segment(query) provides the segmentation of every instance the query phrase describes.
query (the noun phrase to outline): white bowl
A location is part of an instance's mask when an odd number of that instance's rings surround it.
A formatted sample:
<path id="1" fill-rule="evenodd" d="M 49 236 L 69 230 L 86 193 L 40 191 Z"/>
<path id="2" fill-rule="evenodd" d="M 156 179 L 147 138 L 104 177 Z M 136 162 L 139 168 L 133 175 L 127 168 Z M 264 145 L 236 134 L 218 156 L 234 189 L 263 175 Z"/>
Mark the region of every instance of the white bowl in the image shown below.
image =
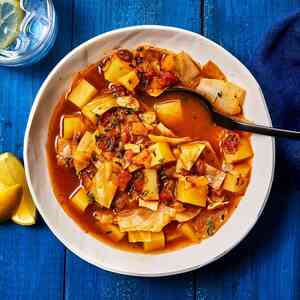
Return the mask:
<path id="1" fill-rule="evenodd" d="M 263 136 L 253 135 L 252 142 L 254 153 L 252 177 L 248 188 L 238 207 L 228 221 L 215 235 L 199 244 L 168 253 L 156 255 L 148 255 L 127 252 L 113 248 L 97 240 L 82 230 L 64 211 L 56 199 L 52 189 L 47 165 L 46 148 L 48 127 L 51 114 L 59 98 L 66 90 L 74 74 L 89 64 L 98 61 L 107 50 L 118 47 L 124 47 L 131 48 L 146 42 L 164 48 L 168 48 L 176 51 L 185 50 L 201 63 L 211 59 L 216 62 L 232 81 L 244 87 L 247 91 L 247 95 L 244 108 L 246 117 L 259 124 L 271 126 L 271 121 L 263 95 L 258 84 L 247 68 L 226 50 L 201 35 L 177 28 L 158 26 L 136 26 L 112 31 L 98 36 L 84 43 L 75 49 L 59 62 L 44 82 L 37 95 L 31 111 L 26 131 L 24 143 L 24 157 L 26 173 L 30 189 L 37 207 L 44 220 L 55 235 L 67 248 L 83 259 L 103 269 L 118 273 L 139 276 L 162 276 L 176 274 L 199 268 L 221 257 L 238 244 L 247 234 L 257 221 L 264 207 L 270 191 L 273 177 L 275 160 L 274 139 Z"/>

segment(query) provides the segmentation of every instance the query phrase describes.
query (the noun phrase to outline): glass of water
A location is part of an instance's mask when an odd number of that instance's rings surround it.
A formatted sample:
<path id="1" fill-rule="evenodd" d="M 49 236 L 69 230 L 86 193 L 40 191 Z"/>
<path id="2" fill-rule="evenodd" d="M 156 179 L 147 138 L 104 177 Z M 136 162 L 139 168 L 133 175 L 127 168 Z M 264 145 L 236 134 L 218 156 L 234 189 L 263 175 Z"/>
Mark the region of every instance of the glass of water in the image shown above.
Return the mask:
<path id="1" fill-rule="evenodd" d="M 57 33 L 57 21 L 54 6 L 51 0 L 0 0 L 0 65 L 13 67 L 29 65 L 38 61 L 48 53 L 52 47 L 55 41 Z"/>

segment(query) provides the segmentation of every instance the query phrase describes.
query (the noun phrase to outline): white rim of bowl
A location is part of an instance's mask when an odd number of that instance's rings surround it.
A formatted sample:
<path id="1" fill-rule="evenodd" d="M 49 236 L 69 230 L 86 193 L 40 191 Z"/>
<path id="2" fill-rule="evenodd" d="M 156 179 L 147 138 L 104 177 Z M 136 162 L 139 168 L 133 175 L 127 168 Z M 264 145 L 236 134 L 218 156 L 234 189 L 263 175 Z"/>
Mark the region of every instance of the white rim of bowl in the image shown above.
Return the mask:
<path id="1" fill-rule="evenodd" d="M 29 145 L 28 140 L 31 126 L 38 104 L 42 100 L 41 96 L 45 88 L 58 68 L 73 55 L 82 48 L 87 46 L 97 40 L 108 36 L 112 34 L 125 32 L 127 31 L 139 29 L 158 29 L 184 33 L 198 37 L 207 41 L 230 56 L 240 67 L 246 71 L 257 86 L 261 94 L 266 113 L 267 113 L 268 125 L 272 127 L 272 121 L 270 115 L 264 96 L 260 87 L 255 78 L 245 65 L 238 60 L 235 56 L 218 44 L 198 33 L 176 27 L 156 25 L 136 25 L 113 30 L 98 35 L 84 42 L 75 48 L 59 61 L 49 74 L 43 83 L 38 92 L 33 103 L 28 120 L 25 133 L 24 140 L 23 154 L 25 171 L 27 182 L 35 204 L 40 214 L 47 225 L 60 242 L 69 250 L 75 254 L 80 258 L 91 264 L 104 270 L 119 274 L 132 276 L 145 277 L 160 277 L 186 273 L 198 269 L 211 263 L 219 259 L 225 255 L 238 245 L 249 233 L 256 224 L 264 209 L 267 201 L 269 197 L 274 177 L 275 163 L 275 138 L 271 138 L 272 144 L 272 164 L 271 177 L 265 198 L 261 207 L 252 225 L 246 230 L 244 235 L 231 246 L 218 255 L 204 263 L 190 267 L 175 271 L 152 274 L 142 274 L 126 271 L 120 271 L 102 264 L 81 253 L 67 242 L 63 238 L 59 231 L 52 227 L 47 220 L 46 215 L 39 205 L 31 180 L 27 156 L 28 149 Z"/>

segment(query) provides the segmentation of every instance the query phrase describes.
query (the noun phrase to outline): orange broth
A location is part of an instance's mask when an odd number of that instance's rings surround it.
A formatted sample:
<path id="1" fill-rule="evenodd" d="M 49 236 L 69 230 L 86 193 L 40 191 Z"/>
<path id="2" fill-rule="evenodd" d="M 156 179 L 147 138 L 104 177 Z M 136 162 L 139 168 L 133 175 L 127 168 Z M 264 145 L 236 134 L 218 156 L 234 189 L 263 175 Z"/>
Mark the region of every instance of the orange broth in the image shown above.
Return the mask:
<path id="1" fill-rule="evenodd" d="M 49 170 L 54 192 L 59 202 L 67 214 L 87 233 L 91 234 L 98 239 L 118 248 L 128 251 L 143 252 L 142 244 L 136 243 L 129 243 L 125 238 L 117 243 L 113 242 L 104 234 L 100 230 L 96 222 L 91 216 L 91 212 L 89 208 L 84 212 L 79 211 L 72 203 L 69 199 L 70 195 L 80 186 L 80 182 L 73 169 L 59 166 L 56 159 L 56 140 L 60 133 L 60 124 L 64 115 L 80 113 L 79 109 L 69 101 L 67 101 L 65 96 L 62 96 L 53 113 L 49 127 L 47 148 L 48 158 Z M 223 133 L 223 129 L 215 125 L 212 121 L 209 114 L 193 96 L 180 93 L 174 93 L 161 96 L 157 99 L 143 95 L 139 97 L 146 105 L 152 107 L 155 101 L 165 101 L 171 98 L 178 98 L 182 100 L 184 121 L 176 124 L 166 124 L 177 136 L 188 136 L 202 140 L 209 141 L 218 155 L 219 153 L 218 147 L 219 137 Z M 74 80 L 72 86 L 81 78 L 85 78 L 87 80 L 97 88 L 100 94 L 105 85 L 103 77 L 99 76 L 97 65 L 92 65 L 78 74 Z M 164 252 L 174 250 L 191 244 L 190 241 L 184 238 L 180 238 L 171 242 L 166 243 L 166 247 L 158 252 Z M 225 216 L 224 223 L 226 221 L 237 206 L 240 199 L 239 195 L 231 198 L 228 208 L 229 213 Z M 176 229 L 176 224 L 172 223 L 166 226 L 164 230 L 167 234 Z M 214 211 L 207 211 L 206 214 L 214 215 Z"/>

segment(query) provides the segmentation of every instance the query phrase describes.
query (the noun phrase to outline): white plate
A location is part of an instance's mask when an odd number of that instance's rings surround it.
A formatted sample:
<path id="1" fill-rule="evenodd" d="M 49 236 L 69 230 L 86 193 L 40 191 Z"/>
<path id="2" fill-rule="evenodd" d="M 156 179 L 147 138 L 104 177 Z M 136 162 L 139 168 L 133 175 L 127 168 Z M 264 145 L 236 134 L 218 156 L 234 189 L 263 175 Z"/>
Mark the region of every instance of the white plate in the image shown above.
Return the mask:
<path id="1" fill-rule="evenodd" d="M 75 49 L 59 62 L 44 82 L 37 95 L 30 114 L 24 142 L 24 157 L 26 173 L 32 195 L 40 213 L 51 230 L 66 247 L 83 259 L 103 269 L 118 273 L 139 276 L 162 276 L 176 274 L 189 271 L 203 266 L 221 257 L 233 248 L 247 235 L 258 219 L 265 205 L 272 183 L 275 160 L 274 140 L 269 137 L 253 135 L 252 140 L 255 155 L 253 161 L 253 171 L 251 180 L 246 194 L 230 219 L 214 236 L 198 244 L 169 253 L 157 255 L 148 255 L 131 253 L 112 248 L 87 234 L 66 214 L 55 198 L 52 190 L 47 166 L 46 147 L 48 127 L 51 114 L 59 98 L 66 90 L 74 74 L 89 64 L 98 61 L 107 50 L 118 47 L 124 47 L 131 48 L 146 42 L 165 48 L 177 51 L 184 50 L 191 54 L 196 61 L 203 63 L 210 59 L 217 63 L 229 78 L 234 82 L 244 87 L 247 91 L 247 95 L 244 108 L 246 117 L 259 124 L 266 125 L 271 125 L 271 121 L 263 95 L 257 82 L 244 65 L 228 52 L 218 45 L 204 37 L 198 34 L 176 28 L 159 26 L 136 26 L 112 31 L 98 36 L 84 43 Z"/>

